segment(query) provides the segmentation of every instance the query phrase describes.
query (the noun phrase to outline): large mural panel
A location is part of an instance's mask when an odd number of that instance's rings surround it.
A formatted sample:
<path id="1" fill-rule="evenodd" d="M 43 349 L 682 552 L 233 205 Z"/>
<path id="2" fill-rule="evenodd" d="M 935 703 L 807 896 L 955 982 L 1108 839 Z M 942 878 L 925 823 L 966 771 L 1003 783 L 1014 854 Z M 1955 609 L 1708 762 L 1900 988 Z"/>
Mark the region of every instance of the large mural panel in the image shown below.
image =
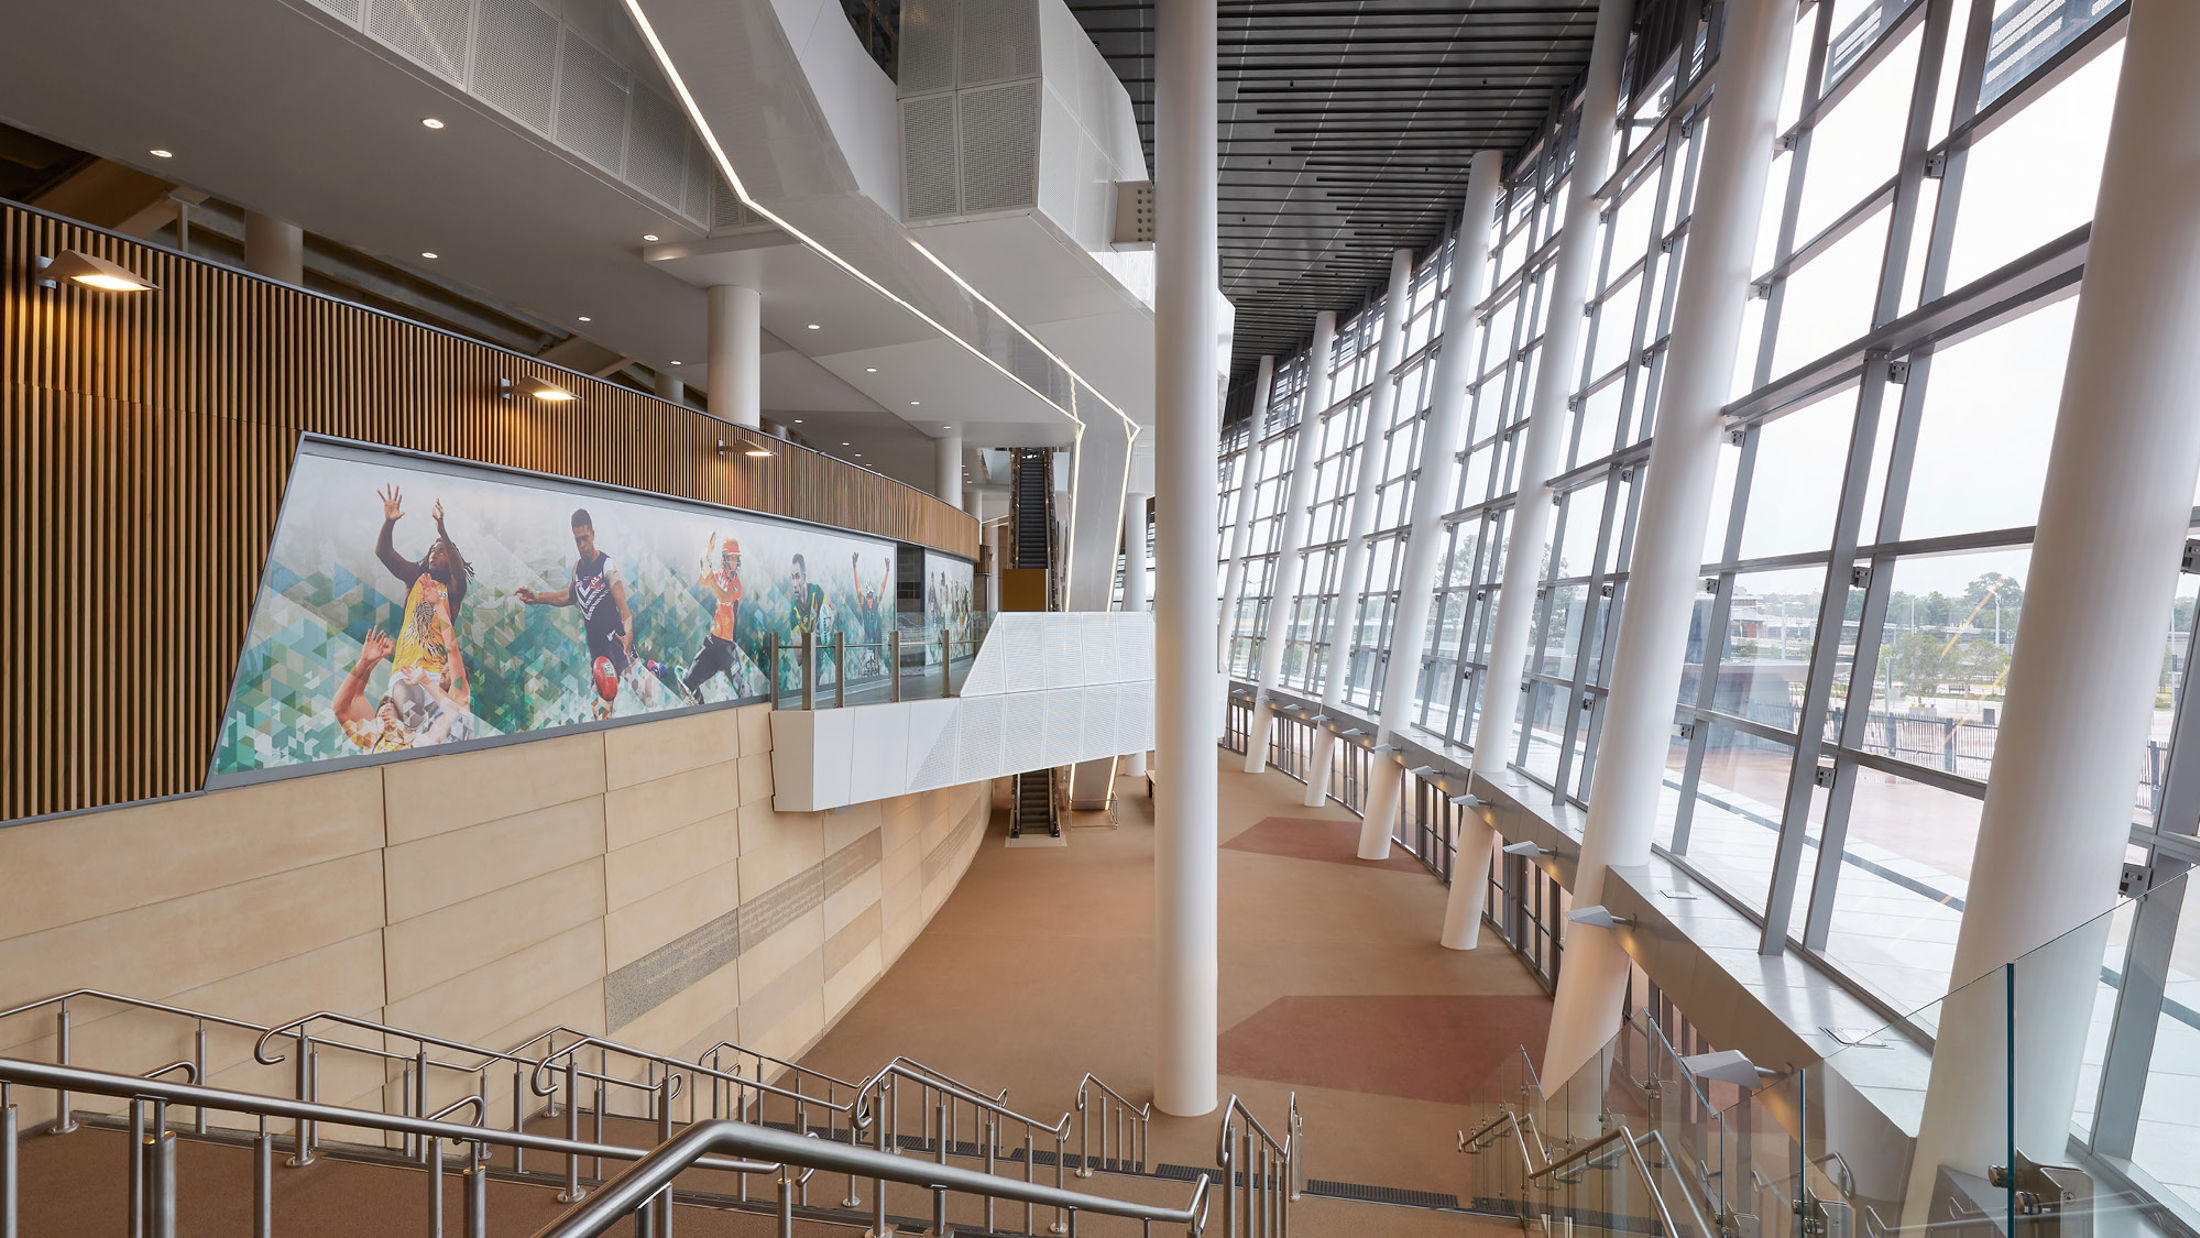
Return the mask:
<path id="1" fill-rule="evenodd" d="M 889 541 L 698 503 L 310 438 L 296 457 L 215 753 L 209 785 L 246 780 L 292 767 L 377 759 L 436 746 L 473 744 L 767 696 L 774 659 L 783 688 L 799 687 L 796 649 L 807 632 L 824 644 L 843 634 L 851 682 L 885 673 L 876 650 L 892 624 L 896 546 Z M 832 660 L 820 656 L 820 680 L 834 682 Z"/>

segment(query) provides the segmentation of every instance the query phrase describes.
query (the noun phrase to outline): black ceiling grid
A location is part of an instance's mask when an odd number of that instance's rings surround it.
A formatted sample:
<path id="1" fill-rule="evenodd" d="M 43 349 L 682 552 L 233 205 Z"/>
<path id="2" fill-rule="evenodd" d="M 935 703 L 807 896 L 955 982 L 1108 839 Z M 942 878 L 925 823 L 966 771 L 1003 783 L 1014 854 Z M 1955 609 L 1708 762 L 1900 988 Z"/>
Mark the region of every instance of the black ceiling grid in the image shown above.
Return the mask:
<path id="1" fill-rule="evenodd" d="M 1424 250 L 1439 239 L 1463 200 L 1471 153 L 1480 149 L 1520 150 L 1549 121 L 1556 100 L 1585 70 L 1596 18 L 1596 0 L 1219 0 L 1220 183 L 1219 238 L 1223 290 L 1237 307 L 1231 386 L 1244 384 L 1264 352 L 1285 356 L 1305 346 L 1317 310 L 1345 311 L 1380 293 L 1394 248 Z M 1153 111 L 1153 0 L 1066 0 L 1129 92 L 1151 167 Z"/>

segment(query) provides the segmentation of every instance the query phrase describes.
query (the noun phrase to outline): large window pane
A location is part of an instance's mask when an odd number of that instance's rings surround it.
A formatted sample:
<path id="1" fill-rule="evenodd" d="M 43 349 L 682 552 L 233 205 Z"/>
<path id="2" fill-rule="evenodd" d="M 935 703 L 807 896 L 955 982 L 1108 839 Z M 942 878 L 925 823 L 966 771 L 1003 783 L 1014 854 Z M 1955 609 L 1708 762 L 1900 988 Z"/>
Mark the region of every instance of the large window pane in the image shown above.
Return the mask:
<path id="1" fill-rule="evenodd" d="M 1861 767 L 1853 771 L 1855 782 L 1839 884 L 1825 950 L 1829 958 L 1901 1009 L 1916 1009 L 1940 998 L 1947 991 L 1961 906 L 1977 834 L 1981 801 Z"/>
<path id="2" fill-rule="evenodd" d="M 1762 912 L 1771 876 L 1778 837 L 1780 809 L 1794 757 L 1794 748 L 1722 725 L 1710 725 L 1690 819 L 1686 855 L 1689 861 L 1752 910 Z"/>
<path id="3" fill-rule="evenodd" d="M 1743 559 L 1825 550 L 1830 545 L 1843 481 L 1843 465 L 1852 435 L 1856 394 L 1853 388 L 1764 424 L 1757 431 L 1756 451 L 1741 547 Z"/>
<path id="4" fill-rule="evenodd" d="M 2076 303 L 2067 298 L 1976 337 L 1945 348 L 1933 356 L 1902 527 L 1903 538 L 1914 539 L 2029 525 L 2036 521 L 2050 443 L 2053 436 Z"/>
<path id="5" fill-rule="evenodd" d="M 1972 146 L 1966 162 L 1948 278 L 1949 288 L 1958 288 L 2091 219 L 2123 48 L 2120 41 Z M 2052 152 L 2052 175 L 2043 175 L 2042 152 Z"/>
<path id="6" fill-rule="evenodd" d="M 1736 577 L 1725 648 L 1713 708 L 1794 733 L 1807 679 L 1824 577 L 1823 568 L 1747 573 Z"/>

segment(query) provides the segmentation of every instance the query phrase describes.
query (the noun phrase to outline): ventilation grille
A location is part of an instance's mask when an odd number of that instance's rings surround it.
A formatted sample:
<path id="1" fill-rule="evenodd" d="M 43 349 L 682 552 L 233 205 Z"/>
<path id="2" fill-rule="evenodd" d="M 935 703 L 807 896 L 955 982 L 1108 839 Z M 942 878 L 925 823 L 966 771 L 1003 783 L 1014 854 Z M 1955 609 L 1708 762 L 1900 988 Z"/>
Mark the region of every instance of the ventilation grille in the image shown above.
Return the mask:
<path id="1" fill-rule="evenodd" d="M 960 23 L 960 67 L 957 84 L 967 87 L 1005 81 L 1040 72 L 1039 29 L 1035 0 L 962 0 Z"/>
<path id="2" fill-rule="evenodd" d="M 682 205 L 688 148 L 687 131 L 678 106 L 651 90 L 637 88 L 631 94 L 632 122 L 628 131 L 625 171 L 626 181 L 655 199 L 677 209 Z"/>
<path id="3" fill-rule="evenodd" d="M 918 219 L 955 215 L 959 211 L 956 180 L 955 95 L 938 95 L 901 101 L 904 180 L 904 219 Z"/>
<path id="4" fill-rule="evenodd" d="M 630 77 L 624 66 L 568 31 L 563 45 L 562 74 L 558 92 L 556 137 L 562 145 L 602 168 L 615 174 L 621 171 Z"/>
<path id="5" fill-rule="evenodd" d="M 992 776 L 1002 750 L 1002 723 L 1003 701 L 998 697 L 966 699 L 960 712 L 960 766 L 958 777 L 965 782 L 979 781 Z"/>
<path id="6" fill-rule="evenodd" d="M 316 5 L 355 28 L 359 27 L 361 20 L 361 0 L 312 0 Z"/>
<path id="7" fill-rule="evenodd" d="M 365 31 L 448 81 L 459 83 L 464 79 L 471 12 L 470 0 L 371 0 Z"/>
<path id="8" fill-rule="evenodd" d="M 957 93 L 961 139 L 961 170 L 965 214 L 1030 208 L 1036 204 L 1040 82 L 1033 80 Z"/>
<path id="9" fill-rule="evenodd" d="M 528 0 L 482 0 L 479 16 L 481 43 L 474 65 L 471 93 L 536 131 L 549 134 L 552 122 L 559 27 L 557 18 Z"/>
<path id="10" fill-rule="evenodd" d="M 898 58 L 898 92 L 903 97 L 949 89 L 955 85 L 955 26 L 956 0 L 904 0 L 901 10 Z"/>

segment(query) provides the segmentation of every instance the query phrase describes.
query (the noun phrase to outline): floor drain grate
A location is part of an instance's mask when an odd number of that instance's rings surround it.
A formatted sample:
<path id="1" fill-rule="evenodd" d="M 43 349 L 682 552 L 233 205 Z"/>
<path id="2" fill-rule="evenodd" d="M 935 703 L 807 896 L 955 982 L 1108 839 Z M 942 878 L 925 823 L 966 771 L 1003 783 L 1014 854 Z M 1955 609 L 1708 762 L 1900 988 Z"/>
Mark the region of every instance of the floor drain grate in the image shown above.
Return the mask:
<path id="1" fill-rule="evenodd" d="M 1455 1195 L 1377 1186 L 1309 1179 L 1304 1193 L 1323 1197 L 1431 1209 L 1459 1210 L 1460 1205 Z"/>

